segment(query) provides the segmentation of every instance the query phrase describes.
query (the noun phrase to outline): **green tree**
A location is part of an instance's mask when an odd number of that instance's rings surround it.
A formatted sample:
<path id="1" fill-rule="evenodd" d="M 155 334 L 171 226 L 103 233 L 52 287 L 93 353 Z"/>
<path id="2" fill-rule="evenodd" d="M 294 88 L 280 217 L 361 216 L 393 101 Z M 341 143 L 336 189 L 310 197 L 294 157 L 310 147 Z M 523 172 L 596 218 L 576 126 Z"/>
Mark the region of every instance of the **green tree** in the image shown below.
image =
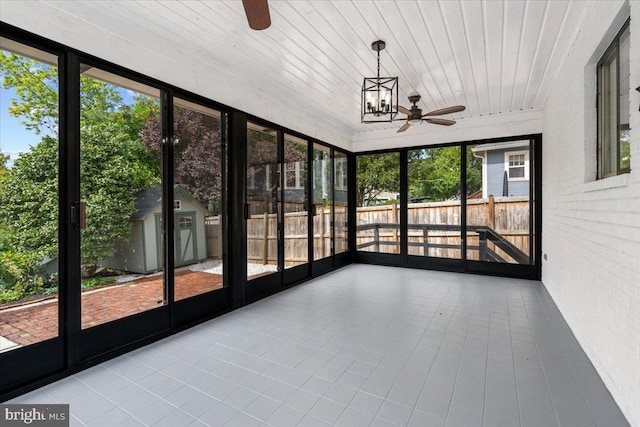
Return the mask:
<path id="1" fill-rule="evenodd" d="M 159 113 L 158 101 L 140 95 L 134 105 L 125 104 L 116 86 L 85 76 L 81 76 L 81 195 L 87 207 L 87 228 L 82 231 L 82 262 L 88 274 L 94 270 L 96 263 L 113 253 L 116 242 L 123 241 L 129 236 L 131 216 L 134 212 L 134 195 L 137 190 L 159 184 L 159 162 L 139 141 L 141 130 L 150 115 Z M 3 53 L 0 57 L 0 72 L 4 89 L 13 89 L 16 97 L 10 100 L 9 114 L 19 118 L 26 128 L 44 136 L 41 141 L 14 161 L 14 166 L 0 183 L 0 216 L 10 233 L 9 239 L 14 250 L 36 253 L 41 257 L 55 257 L 57 252 L 58 200 L 58 103 L 57 68 L 17 55 Z"/>
<path id="2" fill-rule="evenodd" d="M 0 151 L 0 180 L 9 173 L 6 165 L 8 161 L 10 158 L 10 156 L 2 153 L 1 148 Z"/>
<path id="3" fill-rule="evenodd" d="M 385 192 L 399 193 L 399 157 L 398 153 L 386 153 L 382 154 L 362 155 L 357 157 L 356 206 L 362 206 L 375 204 L 380 194 Z"/>
<path id="4" fill-rule="evenodd" d="M 457 146 L 409 151 L 409 190 L 411 199 L 423 201 L 441 201 L 453 199 L 460 199 L 461 193 L 461 165 L 460 158 L 461 148 Z M 469 146 L 466 153 L 467 157 L 467 188 L 469 194 L 481 187 L 481 161 L 473 156 Z"/>

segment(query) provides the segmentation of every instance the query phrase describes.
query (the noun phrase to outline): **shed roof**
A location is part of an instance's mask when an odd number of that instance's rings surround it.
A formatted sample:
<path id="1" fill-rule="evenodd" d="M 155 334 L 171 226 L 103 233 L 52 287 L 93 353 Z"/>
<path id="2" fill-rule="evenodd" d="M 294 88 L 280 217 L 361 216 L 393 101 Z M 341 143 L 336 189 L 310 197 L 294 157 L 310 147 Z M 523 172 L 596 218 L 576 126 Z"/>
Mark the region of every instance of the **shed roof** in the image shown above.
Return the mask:
<path id="1" fill-rule="evenodd" d="M 143 189 L 137 192 L 135 196 L 135 205 L 136 211 L 131 219 L 137 220 L 141 220 L 161 202 L 162 195 L 162 191 L 161 187 L 152 187 Z"/>
<path id="2" fill-rule="evenodd" d="M 134 220 L 142 220 L 151 212 L 155 209 L 162 199 L 162 191 L 161 187 L 150 187 L 138 191 L 135 196 L 135 205 L 136 211 L 131 218 Z M 176 183 L 173 187 L 175 196 L 188 199 L 192 203 L 206 215 L 207 209 L 183 187 Z"/>

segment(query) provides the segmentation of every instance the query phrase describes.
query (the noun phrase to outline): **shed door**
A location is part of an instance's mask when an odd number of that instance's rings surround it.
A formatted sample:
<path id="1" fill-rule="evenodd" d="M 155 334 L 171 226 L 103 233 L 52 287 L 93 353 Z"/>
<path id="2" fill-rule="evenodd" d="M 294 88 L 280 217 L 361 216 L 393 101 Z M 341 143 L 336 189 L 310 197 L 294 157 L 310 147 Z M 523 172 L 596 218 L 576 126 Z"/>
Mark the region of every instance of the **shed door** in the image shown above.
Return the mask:
<path id="1" fill-rule="evenodd" d="M 174 226 L 176 235 L 175 236 L 175 243 L 176 247 L 175 260 L 176 266 L 181 266 L 196 262 L 197 257 L 195 233 L 195 213 L 181 213 L 175 215 Z"/>

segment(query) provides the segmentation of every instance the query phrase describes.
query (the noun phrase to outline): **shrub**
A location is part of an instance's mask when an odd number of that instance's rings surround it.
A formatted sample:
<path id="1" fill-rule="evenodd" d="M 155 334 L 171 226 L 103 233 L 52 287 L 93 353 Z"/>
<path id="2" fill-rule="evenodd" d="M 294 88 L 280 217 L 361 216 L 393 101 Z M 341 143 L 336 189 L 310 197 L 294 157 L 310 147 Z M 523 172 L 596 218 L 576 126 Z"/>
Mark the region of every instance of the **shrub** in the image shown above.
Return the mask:
<path id="1" fill-rule="evenodd" d="M 45 282 L 45 278 L 42 273 L 42 258 L 34 253 L 23 253 L 11 251 L 0 252 L 0 303 L 15 301 L 26 296 L 41 293 L 43 293 L 46 287 L 55 286 L 51 281 Z"/>

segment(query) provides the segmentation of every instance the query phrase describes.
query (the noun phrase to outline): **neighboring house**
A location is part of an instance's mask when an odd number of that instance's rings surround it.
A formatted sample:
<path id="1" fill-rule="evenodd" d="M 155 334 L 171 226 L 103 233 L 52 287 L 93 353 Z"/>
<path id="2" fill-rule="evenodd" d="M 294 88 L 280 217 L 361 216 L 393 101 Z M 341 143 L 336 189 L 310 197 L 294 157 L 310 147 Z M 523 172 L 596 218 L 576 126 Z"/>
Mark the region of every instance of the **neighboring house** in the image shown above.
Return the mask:
<path id="1" fill-rule="evenodd" d="M 482 199 L 490 195 L 497 196 L 529 196 L 530 180 L 530 161 L 529 140 L 492 143 L 479 145 L 471 149 L 474 156 L 482 159 Z"/>
<path id="2" fill-rule="evenodd" d="M 113 256 L 109 257 L 104 266 L 114 269 L 137 273 L 148 273 L 160 270 L 162 266 L 161 213 L 161 187 L 154 187 L 141 190 L 135 195 L 135 203 L 136 211 L 132 217 L 132 228 L 129 241 L 117 248 Z M 174 185 L 174 217 L 175 267 L 192 264 L 207 258 L 205 227 L 205 217 L 209 214 L 208 210 L 180 185 Z"/>
<path id="3" fill-rule="evenodd" d="M 331 160 L 315 159 L 313 163 L 312 195 L 314 204 L 320 204 L 327 200 L 331 200 L 331 193 L 334 189 L 335 205 L 346 205 L 348 201 L 348 186 L 347 163 L 346 158 L 335 158 L 334 163 L 334 179 L 331 183 Z M 271 210 L 265 203 L 272 203 L 278 199 L 276 191 L 280 191 L 280 172 L 276 165 L 270 164 L 258 164 L 247 167 L 247 191 L 251 214 L 260 213 Z M 305 192 L 305 181 L 307 173 L 303 162 L 296 162 L 285 163 L 286 174 L 284 180 L 285 187 L 283 196 L 285 203 L 301 205 L 306 205 L 308 196 Z"/>

